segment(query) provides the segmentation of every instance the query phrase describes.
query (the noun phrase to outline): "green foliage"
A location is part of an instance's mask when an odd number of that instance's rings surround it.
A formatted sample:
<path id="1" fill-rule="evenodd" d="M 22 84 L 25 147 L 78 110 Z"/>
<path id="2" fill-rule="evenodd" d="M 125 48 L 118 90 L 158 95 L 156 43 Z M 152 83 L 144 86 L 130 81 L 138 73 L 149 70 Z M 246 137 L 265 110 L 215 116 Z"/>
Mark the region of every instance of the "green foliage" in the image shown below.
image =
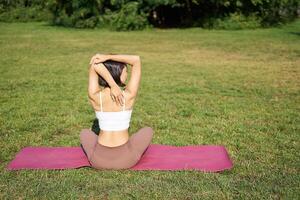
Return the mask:
<path id="1" fill-rule="evenodd" d="M 61 25 L 69 27 L 82 28 L 95 28 L 98 22 L 98 17 L 101 12 L 103 4 L 102 0 L 92 1 L 94 0 L 78 0 L 70 1 L 58 0 L 56 1 L 52 0 L 49 4 L 48 8 L 49 8 L 53 15 L 52 22 L 56 25 Z"/>
<path id="2" fill-rule="evenodd" d="M 229 16 L 222 19 L 221 18 L 213 19 L 211 20 L 213 21 L 208 21 L 211 23 L 204 24 L 204 27 L 208 28 L 221 29 L 230 30 L 249 29 L 253 29 L 261 27 L 261 19 L 257 17 L 257 16 L 253 14 L 249 16 L 246 16 L 240 13 L 230 13 L 230 15 Z"/>
<path id="3" fill-rule="evenodd" d="M 125 3 L 122 1 L 112 0 L 109 5 L 104 11 L 103 6 L 103 2 L 99 1 L 92 3 L 88 5 L 86 0 L 79 0 L 66 3 L 56 1 L 49 7 L 53 13 L 53 24 L 80 28 L 84 28 L 105 27 L 109 27 L 113 30 L 121 31 L 128 30 L 137 30 L 142 29 L 148 26 L 147 14 L 140 11 L 140 4 L 137 2 L 129 2 Z"/>
<path id="4" fill-rule="evenodd" d="M 98 1 L 88 4 L 91 1 L 83 0 L 74 1 L 65 3 L 62 1 L 56 1 L 52 3 L 49 7 L 53 14 L 53 18 L 52 22 L 57 25 L 61 25 L 66 26 L 80 28 L 108 27 L 114 30 L 120 31 L 129 30 L 137 30 L 142 29 L 149 26 L 146 13 L 141 12 L 140 8 L 140 4 L 137 2 L 128 2 L 113 0 L 109 3 L 111 4 L 104 9 L 103 10 L 103 5 L 104 5 L 102 1 Z"/>
<path id="5" fill-rule="evenodd" d="M 270 1 L 266 0 L 262 1 L 255 0 L 257 1 L 256 3 L 257 7 L 255 9 L 259 12 L 262 19 L 262 24 L 265 26 L 280 25 L 294 20 L 297 15 L 297 9 L 300 9 L 300 7 L 299 0 L 274 0 Z"/>
<path id="6" fill-rule="evenodd" d="M 7 22 L 13 22 L 17 21 L 21 22 L 36 21 L 44 21 L 48 20 L 51 16 L 51 14 L 49 10 L 45 9 L 42 5 L 37 5 L 29 6 L 20 5 L 16 7 L 8 7 L 8 6 L 4 4 L 0 4 L 0 21 Z"/>
<path id="7" fill-rule="evenodd" d="M 47 20 L 52 21 L 52 24 L 70 27 L 83 28 L 108 27 L 113 30 L 139 30 L 150 26 L 169 27 L 185 27 L 196 26 L 223 29 L 235 29 L 254 28 L 262 26 L 266 27 L 284 24 L 292 21 L 298 17 L 297 12 L 300 8 L 299 0 L 195 0 L 94 0 L 2 0 L 0 3 L 0 21 L 14 21 Z M 47 8 L 48 12 L 44 12 Z M 48 15 L 50 11 L 52 15 Z"/>
<path id="8" fill-rule="evenodd" d="M 211 0 L 207 1 L 197 0 L 192 0 L 192 10 L 201 10 L 203 11 L 205 7 L 210 9 L 205 10 L 203 16 L 193 16 L 196 21 L 204 18 L 205 23 L 201 24 L 204 26 L 212 26 L 216 27 L 233 29 L 248 28 L 256 27 L 258 21 L 260 24 L 260 26 L 272 26 L 287 23 L 292 21 L 298 17 L 297 9 L 300 8 L 300 0 L 225 0 Z"/>
<path id="9" fill-rule="evenodd" d="M 149 25 L 147 19 L 147 15 L 144 13 L 139 13 L 139 6 L 138 2 L 130 2 L 128 3 L 123 5 L 119 11 L 111 12 L 108 11 L 108 16 L 111 16 L 110 24 L 112 29 L 115 30 L 119 31 L 132 30 L 138 30 L 143 29 Z"/>

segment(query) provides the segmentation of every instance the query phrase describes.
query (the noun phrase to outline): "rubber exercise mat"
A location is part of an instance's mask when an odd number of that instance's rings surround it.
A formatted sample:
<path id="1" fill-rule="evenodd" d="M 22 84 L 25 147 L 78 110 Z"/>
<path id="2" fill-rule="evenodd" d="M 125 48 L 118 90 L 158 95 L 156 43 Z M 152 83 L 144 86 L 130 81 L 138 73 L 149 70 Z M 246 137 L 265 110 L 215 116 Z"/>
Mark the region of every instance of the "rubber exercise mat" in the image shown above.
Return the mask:
<path id="1" fill-rule="evenodd" d="M 150 144 L 137 164 L 129 170 L 189 170 L 193 169 L 208 172 L 216 172 L 232 168 L 233 164 L 225 147 L 224 146 L 210 145 L 170 146 L 172 145 Z M 15 159 L 8 164 L 7 169 L 9 170 L 32 169 L 68 169 L 84 167 L 91 167 L 90 164 L 81 148 L 82 147 L 25 147 L 16 155 Z"/>

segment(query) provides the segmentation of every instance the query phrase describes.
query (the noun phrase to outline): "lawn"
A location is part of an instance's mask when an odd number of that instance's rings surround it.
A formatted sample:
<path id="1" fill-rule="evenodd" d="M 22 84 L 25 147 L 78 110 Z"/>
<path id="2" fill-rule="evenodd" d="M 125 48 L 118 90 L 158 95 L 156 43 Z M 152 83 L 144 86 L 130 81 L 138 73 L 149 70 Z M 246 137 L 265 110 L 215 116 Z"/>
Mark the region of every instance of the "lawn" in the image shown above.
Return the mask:
<path id="1" fill-rule="evenodd" d="M 178 29 L 161 29 L 127 32 L 111 32 L 107 30 L 90 30 L 72 29 L 50 26 L 43 22 L 35 23 L 0 23 L 0 146 L 0 199 L 245 199 L 297 199 L 300 195 L 299 153 L 300 145 L 300 20 L 280 28 L 230 31 L 220 30 L 205 30 L 200 28 Z M 84 168 L 73 170 L 32 170 L 8 171 L 4 168 L 24 146 L 80 146 L 79 135 L 81 129 L 90 127 L 95 116 L 87 97 L 88 65 L 90 57 L 97 52 L 140 55 L 142 62 L 142 81 L 132 116 L 130 134 L 145 126 L 151 126 L 155 131 L 152 143 L 174 145 L 178 146 L 204 144 L 225 145 L 234 163 L 234 169 L 218 173 L 206 173 L 194 170 L 186 171 L 137 171 L 123 170 L 107 171 Z"/>

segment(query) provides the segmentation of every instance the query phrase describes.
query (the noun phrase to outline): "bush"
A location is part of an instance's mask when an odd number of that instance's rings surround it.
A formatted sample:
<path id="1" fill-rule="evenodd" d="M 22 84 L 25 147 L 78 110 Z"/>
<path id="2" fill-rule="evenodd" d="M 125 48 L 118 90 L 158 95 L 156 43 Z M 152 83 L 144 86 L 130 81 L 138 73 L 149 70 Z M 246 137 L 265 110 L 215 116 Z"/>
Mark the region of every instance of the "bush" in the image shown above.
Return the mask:
<path id="1" fill-rule="evenodd" d="M 261 19 L 255 15 L 253 14 L 246 16 L 240 13 L 231 13 L 229 16 L 222 19 L 218 18 L 209 22 L 211 23 L 203 26 L 205 26 L 209 28 L 220 29 L 230 30 L 249 29 L 253 29 L 261 27 Z"/>
<path id="2" fill-rule="evenodd" d="M 138 2 L 130 2 L 128 3 L 123 5 L 119 11 L 112 12 L 109 10 L 107 10 L 105 15 L 101 21 L 104 22 L 105 27 L 108 23 L 112 30 L 122 31 L 131 30 L 140 30 L 145 28 L 149 26 L 148 19 L 147 21 L 147 16 L 144 12 L 139 13 L 139 6 Z"/>
<path id="3" fill-rule="evenodd" d="M 14 8 L 7 10 L 3 10 L 2 8 L 0 15 L 0 21 L 7 22 L 20 22 L 39 21 L 44 21 L 48 20 L 51 16 L 51 14 L 49 11 L 38 6 L 34 6 L 36 7 L 20 7 Z"/>
<path id="4" fill-rule="evenodd" d="M 128 30 L 139 30 L 153 25 L 161 27 L 183 27 L 198 26 L 206 28 L 225 29 L 243 29 L 281 25 L 292 21 L 298 17 L 298 12 L 300 8 L 299 0 L 204 0 L 124 0 L 6 0 L 0 1 L 0 21 L 35 21 L 50 20 L 56 25 L 80 28 L 109 27 L 113 30 L 121 31 Z M 50 11 L 45 12 L 46 8 Z"/>
<path id="5" fill-rule="evenodd" d="M 262 19 L 262 25 L 265 27 L 274 26 L 284 24 L 292 21 L 297 18 L 297 12 L 300 8 L 300 1 L 298 0 L 275 0 L 269 1 L 265 0 L 256 4 L 257 8 L 255 9 L 259 12 Z"/>
<path id="6" fill-rule="evenodd" d="M 98 18 L 94 16 L 93 16 L 89 18 L 83 19 L 75 15 L 68 16 L 65 12 L 61 12 L 60 14 L 52 19 L 52 23 L 56 25 L 59 25 L 67 27 L 82 28 L 92 28 L 96 27 L 98 20 Z"/>
<path id="7" fill-rule="evenodd" d="M 113 11 L 108 8 L 102 10 L 102 4 L 98 2 L 99 4 L 96 3 L 91 5 L 85 4 L 86 0 L 76 0 L 78 1 L 66 2 L 62 3 L 53 2 L 49 7 L 53 14 L 53 18 L 52 22 L 56 25 L 60 25 L 69 27 L 82 28 L 108 27 L 113 30 L 121 31 L 128 30 L 139 30 L 144 28 L 148 26 L 147 15 L 139 10 L 139 2 L 129 2 L 125 4 L 117 2 L 112 6 Z"/>
<path id="8" fill-rule="evenodd" d="M 52 23 L 56 25 L 60 25 L 69 27 L 82 28 L 93 28 L 97 26 L 98 22 L 98 17 L 102 10 L 103 5 L 102 1 L 82 0 L 77 0 L 67 1 L 61 0 L 57 0 L 55 1 L 51 1 L 48 6 L 49 10 L 52 12 Z"/>

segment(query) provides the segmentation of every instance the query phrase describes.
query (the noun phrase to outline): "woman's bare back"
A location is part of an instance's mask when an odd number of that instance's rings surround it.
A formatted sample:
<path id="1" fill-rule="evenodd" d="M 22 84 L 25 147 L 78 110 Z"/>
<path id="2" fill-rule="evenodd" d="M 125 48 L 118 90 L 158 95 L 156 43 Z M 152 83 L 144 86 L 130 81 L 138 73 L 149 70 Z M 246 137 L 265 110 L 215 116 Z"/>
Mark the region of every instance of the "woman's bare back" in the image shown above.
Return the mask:
<path id="1" fill-rule="evenodd" d="M 106 131 L 100 130 L 99 136 L 98 139 L 98 143 L 103 145 L 106 146 L 113 147 L 121 145 L 127 142 L 129 138 L 128 128 L 127 130 L 117 131 Z M 102 106 L 103 112 L 118 112 L 122 111 L 123 107 L 114 102 L 110 96 L 110 88 L 106 88 L 102 90 L 101 89 L 102 97 Z M 129 110 L 133 109 L 133 105 L 135 101 L 135 98 L 130 97 L 130 95 L 126 89 L 124 90 L 125 106 L 125 110 Z M 100 90 L 97 99 L 95 99 L 96 105 L 93 105 L 95 111 L 100 111 Z"/>

